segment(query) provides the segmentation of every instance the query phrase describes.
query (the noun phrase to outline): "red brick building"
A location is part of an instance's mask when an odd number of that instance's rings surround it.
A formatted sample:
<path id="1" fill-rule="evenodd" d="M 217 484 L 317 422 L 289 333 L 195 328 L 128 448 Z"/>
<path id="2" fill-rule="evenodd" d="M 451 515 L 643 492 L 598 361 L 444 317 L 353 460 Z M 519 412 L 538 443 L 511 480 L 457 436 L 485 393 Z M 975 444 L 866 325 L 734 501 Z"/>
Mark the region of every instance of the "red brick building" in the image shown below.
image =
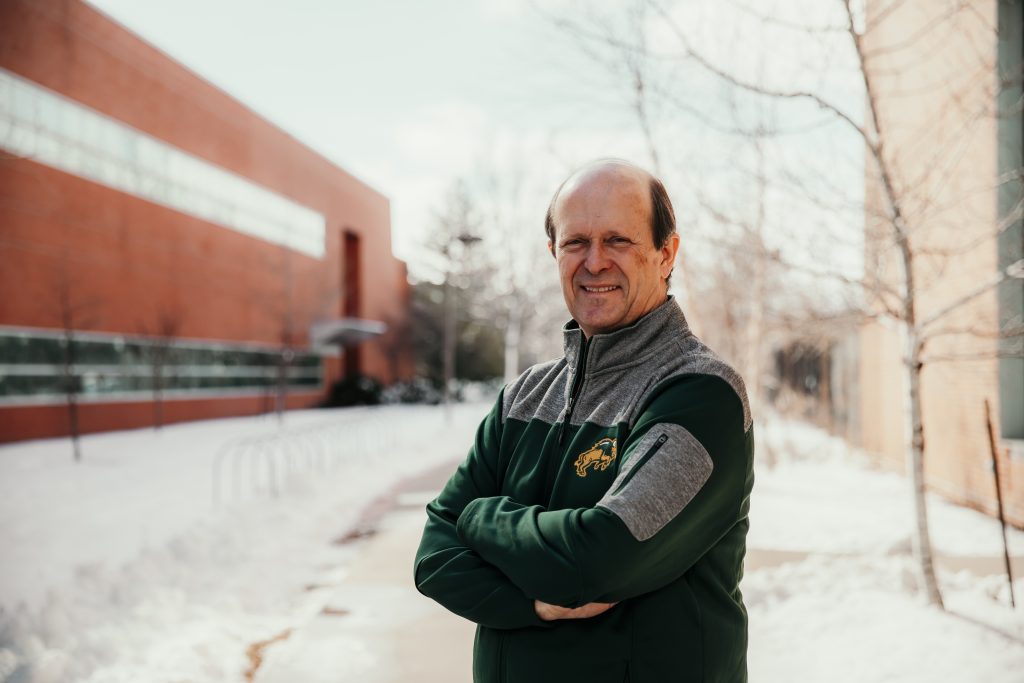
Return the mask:
<path id="1" fill-rule="evenodd" d="M 337 378 L 356 371 L 388 382 L 410 370 L 393 336 L 406 318 L 408 294 L 404 264 L 392 256 L 389 200 L 91 7 L 79 2 L 0 2 L 0 441 L 67 434 L 67 387 L 73 386 L 83 432 L 144 426 L 154 421 L 154 389 L 161 389 L 163 420 L 174 421 L 260 412 L 285 394 L 288 408 L 315 405 Z M 343 352 L 340 346 L 370 339 Z"/>

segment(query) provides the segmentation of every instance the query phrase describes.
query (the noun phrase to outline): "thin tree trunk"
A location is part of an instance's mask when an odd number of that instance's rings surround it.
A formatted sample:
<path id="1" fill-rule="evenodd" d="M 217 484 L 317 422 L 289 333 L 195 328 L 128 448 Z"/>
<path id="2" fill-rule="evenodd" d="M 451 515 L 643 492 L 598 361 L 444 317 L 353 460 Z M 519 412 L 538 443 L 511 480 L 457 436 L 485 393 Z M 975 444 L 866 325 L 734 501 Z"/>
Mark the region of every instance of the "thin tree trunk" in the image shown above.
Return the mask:
<path id="1" fill-rule="evenodd" d="M 159 431 L 162 426 L 163 421 L 162 408 L 162 390 L 163 386 L 162 369 L 157 369 L 154 375 L 154 429 Z"/>
<path id="2" fill-rule="evenodd" d="M 79 436 L 80 429 L 77 396 L 79 389 L 79 381 L 76 371 L 76 358 L 74 342 L 74 327 L 75 317 L 72 299 L 71 288 L 67 280 L 67 264 L 65 259 L 60 275 L 59 292 L 62 324 L 64 329 L 63 370 L 64 387 L 68 413 L 70 437 L 72 441 L 74 462 L 79 462 L 81 458 L 81 450 Z"/>
<path id="3" fill-rule="evenodd" d="M 916 525 L 913 541 L 913 550 L 926 598 L 930 603 L 944 610 L 944 604 L 935 574 L 927 511 L 926 492 L 923 466 L 925 449 L 920 384 L 922 365 L 920 359 L 921 349 L 914 329 L 907 324 L 905 328 L 906 340 L 906 355 L 904 363 L 908 404 L 906 408 L 910 439 L 907 455 L 907 468 L 911 483 Z"/>
<path id="4" fill-rule="evenodd" d="M 901 200 L 884 149 L 878 95 L 866 63 L 863 37 L 856 29 L 850 0 L 843 0 L 848 20 L 848 31 L 856 51 L 874 138 L 864 135 L 865 142 L 878 170 L 884 198 L 890 213 L 890 224 L 901 258 L 903 320 L 906 346 L 905 351 L 906 395 L 910 444 L 907 450 L 908 473 L 911 477 L 916 523 L 914 549 L 928 602 L 945 609 L 935 574 L 928 524 L 923 467 L 925 448 L 920 391 L 921 355 L 922 349 L 917 327 L 915 274 L 913 267 L 914 254 Z"/>
<path id="5" fill-rule="evenodd" d="M 81 461 L 81 452 L 79 434 L 79 421 L 77 400 L 75 395 L 71 390 L 67 394 L 67 402 L 69 421 L 69 426 L 73 448 L 73 457 L 76 462 Z"/>
<path id="6" fill-rule="evenodd" d="M 760 415 L 761 377 L 761 354 L 764 332 L 766 253 L 763 234 L 766 217 L 766 208 L 767 180 L 764 168 L 764 151 L 760 139 L 756 145 L 757 157 L 757 211 L 753 228 L 757 254 L 754 261 L 753 281 L 751 286 L 752 302 L 751 312 L 746 321 L 745 355 L 747 360 L 744 379 L 746 383 L 750 410 L 755 419 Z"/>
<path id="7" fill-rule="evenodd" d="M 518 363 L 521 332 L 521 307 L 518 302 L 514 302 L 509 308 L 508 317 L 504 338 L 504 380 L 507 385 L 516 379 L 519 374 Z"/>
<path id="8" fill-rule="evenodd" d="M 277 418 L 279 422 L 283 421 L 285 411 L 287 407 L 288 388 L 288 376 L 293 352 L 290 345 L 285 345 L 279 354 L 277 372 L 277 383 L 275 401 L 275 410 Z"/>
<path id="9" fill-rule="evenodd" d="M 443 344 L 442 348 L 443 360 L 443 402 L 446 422 L 450 424 L 452 420 L 451 404 L 452 400 L 452 386 L 455 370 L 456 333 L 455 314 L 455 308 L 453 298 L 455 288 L 451 285 L 452 272 L 449 264 L 444 284 L 443 335 Z"/>

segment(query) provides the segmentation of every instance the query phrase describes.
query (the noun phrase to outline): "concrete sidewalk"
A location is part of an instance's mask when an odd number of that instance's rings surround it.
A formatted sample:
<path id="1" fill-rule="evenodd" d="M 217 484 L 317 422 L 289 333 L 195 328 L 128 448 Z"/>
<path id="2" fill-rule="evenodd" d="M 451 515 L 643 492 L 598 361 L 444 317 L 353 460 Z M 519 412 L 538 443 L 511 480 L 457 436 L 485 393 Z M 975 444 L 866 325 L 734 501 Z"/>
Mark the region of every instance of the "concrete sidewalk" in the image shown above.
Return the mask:
<path id="1" fill-rule="evenodd" d="M 348 537 L 356 544 L 353 562 L 310 598 L 312 606 L 318 604 L 310 619 L 267 648 L 253 679 L 257 683 L 336 683 L 461 682 L 471 682 L 472 647 L 475 625 L 450 613 L 416 591 L 413 581 L 414 556 L 426 517 L 423 509 L 457 465 L 449 463 L 405 482 L 371 507 L 357 531 Z"/>

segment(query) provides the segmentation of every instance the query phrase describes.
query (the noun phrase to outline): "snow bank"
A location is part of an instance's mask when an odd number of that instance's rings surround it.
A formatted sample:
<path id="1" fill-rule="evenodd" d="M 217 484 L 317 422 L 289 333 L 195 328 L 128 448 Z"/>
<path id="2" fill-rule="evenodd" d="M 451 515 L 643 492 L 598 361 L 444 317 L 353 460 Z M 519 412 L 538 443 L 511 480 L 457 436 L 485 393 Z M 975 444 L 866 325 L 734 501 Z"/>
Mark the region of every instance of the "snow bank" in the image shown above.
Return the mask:
<path id="1" fill-rule="evenodd" d="M 51 440 L 0 447 L 0 543 L 6 557 L 0 568 L 0 678 L 36 683 L 63 681 L 237 681 L 246 667 L 245 646 L 285 627 L 312 607 L 302 601 L 303 590 L 342 568 L 352 548 L 329 543 L 355 524 L 362 508 L 404 476 L 464 454 L 486 405 L 458 406 L 448 424 L 439 408 L 391 407 L 289 413 L 282 425 L 273 418 L 242 418 L 169 426 L 158 433 L 146 430 L 86 436 L 82 463 L 73 463 L 67 440 Z M 277 453 L 275 478 L 268 473 L 269 453 L 252 444 L 273 443 L 282 429 L 311 445 L 304 450 Z M 214 471 L 220 473 L 220 503 L 214 503 Z"/>
<path id="2" fill-rule="evenodd" d="M 782 565 L 749 568 L 741 586 L 750 617 L 749 669 L 751 681 L 827 681 L 831 683 L 969 681 L 992 683 L 1018 683 L 1024 679 L 1024 608 L 1010 609 L 1008 583 L 1002 571 L 1002 545 L 999 521 L 933 496 L 927 497 L 931 530 L 940 568 L 943 558 L 984 559 L 992 574 L 980 576 L 966 572 L 937 571 L 948 612 L 927 606 L 919 592 L 910 540 L 913 523 L 909 480 L 899 475 L 870 468 L 867 459 L 836 439 L 809 425 L 775 418 L 759 425 L 759 442 L 773 449 L 779 460 L 773 469 L 758 463 L 751 507 L 751 529 L 747 545 L 752 549 L 791 551 L 793 559 Z M 1024 552 L 1024 533 L 1010 529 L 1009 544 L 1015 556 Z M 1014 583 L 1018 602 L 1024 601 L 1024 576 Z"/>
<path id="3" fill-rule="evenodd" d="M 748 542 L 751 547 L 806 552 L 862 553 L 886 554 L 910 552 L 914 518 L 909 480 L 901 475 L 872 468 L 867 457 L 850 448 L 841 440 L 807 424 L 774 417 L 757 426 L 755 434 L 759 449 Z M 952 556 L 1003 556 L 1002 537 L 998 520 L 973 510 L 955 505 L 937 496 L 927 496 L 931 536 L 936 553 Z M 1008 544 L 1013 554 L 1024 554 L 1024 531 L 1008 529 Z M 765 466 L 763 455 L 767 447 L 779 456 L 775 468 Z"/>
<path id="4" fill-rule="evenodd" d="M 1024 610 L 1010 611 L 1005 576 L 940 575 L 948 613 L 925 605 L 915 592 L 911 558 L 843 557 L 814 557 L 801 562 L 751 572 L 742 583 L 750 618 L 749 668 L 751 681 L 827 681 L 831 683 L 931 683 L 938 681 L 1020 683 L 1024 669 Z M 1024 580 L 1017 580 L 1014 587 L 1018 596 L 1024 595 Z"/>

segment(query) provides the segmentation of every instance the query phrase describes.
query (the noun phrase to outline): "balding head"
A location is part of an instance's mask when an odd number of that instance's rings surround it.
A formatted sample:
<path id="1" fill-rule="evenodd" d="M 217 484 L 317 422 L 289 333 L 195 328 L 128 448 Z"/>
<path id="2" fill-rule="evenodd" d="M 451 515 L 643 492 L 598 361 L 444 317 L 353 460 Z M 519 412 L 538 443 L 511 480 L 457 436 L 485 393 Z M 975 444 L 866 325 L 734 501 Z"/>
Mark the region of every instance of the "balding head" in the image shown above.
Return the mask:
<path id="1" fill-rule="evenodd" d="M 633 187 L 644 196 L 643 202 L 649 219 L 653 244 L 660 249 L 676 230 L 674 209 L 662 182 L 642 168 L 625 160 L 609 158 L 593 161 L 576 170 L 559 186 L 549 204 L 545 221 L 545 229 L 549 240 L 554 243 L 557 232 L 556 209 L 561 198 L 582 191 L 596 191 L 613 184 L 623 189 Z"/>

